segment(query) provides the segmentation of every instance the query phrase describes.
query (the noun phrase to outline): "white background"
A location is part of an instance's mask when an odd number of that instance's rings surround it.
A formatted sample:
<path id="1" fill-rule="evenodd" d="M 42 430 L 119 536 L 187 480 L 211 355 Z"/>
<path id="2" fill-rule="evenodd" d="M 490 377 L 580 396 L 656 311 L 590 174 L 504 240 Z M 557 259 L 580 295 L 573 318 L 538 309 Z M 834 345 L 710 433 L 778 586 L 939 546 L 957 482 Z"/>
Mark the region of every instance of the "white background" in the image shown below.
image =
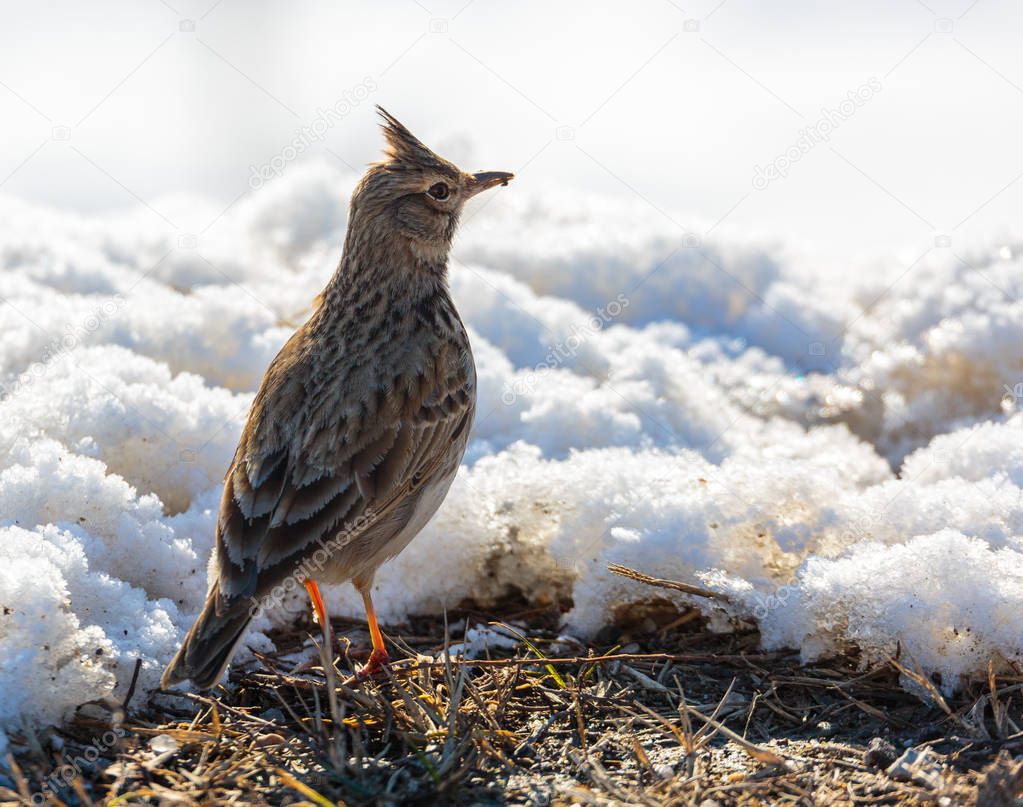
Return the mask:
<path id="1" fill-rule="evenodd" d="M 468 168 L 513 170 L 523 183 L 642 198 L 652 211 L 702 235 L 715 226 L 786 242 L 833 259 L 828 266 L 894 251 L 909 261 L 946 234 L 956 245 L 1008 235 L 1023 192 L 1023 66 L 1019 54 L 1023 7 L 1003 0 L 918 0 L 842 3 L 652 0 L 632 3 L 411 0 L 349 3 L 216 0 L 6 3 L 0 37 L 0 192 L 86 212 L 150 205 L 155 222 L 184 231 L 209 224 L 166 219 L 160 200 L 179 192 L 198 193 L 226 206 L 249 191 L 250 166 L 268 162 L 326 107 L 369 78 L 378 89 L 303 155 L 361 168 L 380 152 L 371 104 L 382 103 L 427 142 Z M 766 166 L 799 139 L 799 132 L 873 76 L 883 89 L 764 191 L 751 185 L 756 165 Z M 572 140 L 557 139 L 558 126 L 571 127 Z"/>

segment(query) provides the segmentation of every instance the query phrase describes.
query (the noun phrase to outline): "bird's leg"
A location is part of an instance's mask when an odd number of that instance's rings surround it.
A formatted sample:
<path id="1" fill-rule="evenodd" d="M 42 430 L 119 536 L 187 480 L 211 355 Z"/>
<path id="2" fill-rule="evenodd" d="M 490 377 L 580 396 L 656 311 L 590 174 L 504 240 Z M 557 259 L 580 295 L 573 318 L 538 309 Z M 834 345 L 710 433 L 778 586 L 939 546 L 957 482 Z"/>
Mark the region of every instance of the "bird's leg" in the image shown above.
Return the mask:
<path id="1" fill-rule="evenodd" d="M 332 653 L 332 646 L 331 627 L 323 600 L 317 584 L 313 579 L 307 579 L 303 582 L 307 590 L 322 631 L 324 639 L 324 646 L 328 656 Z"/>
<path id="2" fill-rule="evenodd" d="M 320 650 L 320 656 L 325 680 L 331 719 L 334 727 L 342 726 L 342 718 L 337 699 L 337 683 L 332 646 L 332 633 L 324 602 L 316 582 L 307 578 L 304 582 L 323 632 L 324 643 Z M 332 749 L 336 753 L 336 746 L 332 744 Z"/>
<path id="3" fill-rule="evenodd" d="M 357 584 L 358 589 L 363 598 L 372 645 L 372 651 L 366 666 L 359 672 L 360 677 L 367 677 L 380 671 L 383 665 L 389 661 L 389 655 L 386 649 L 383 636 L 380 630 L 370 594 L 371 583 Z"/>

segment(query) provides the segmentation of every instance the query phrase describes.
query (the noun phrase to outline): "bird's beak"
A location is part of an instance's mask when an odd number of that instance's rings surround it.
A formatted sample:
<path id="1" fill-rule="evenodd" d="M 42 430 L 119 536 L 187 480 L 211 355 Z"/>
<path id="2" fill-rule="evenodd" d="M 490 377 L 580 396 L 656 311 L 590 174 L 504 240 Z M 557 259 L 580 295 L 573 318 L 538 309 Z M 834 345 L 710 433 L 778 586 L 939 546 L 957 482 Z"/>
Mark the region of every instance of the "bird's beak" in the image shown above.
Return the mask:
<path id="1" fill-rule="evenodd" d="M 506 185 L 510 180 L 514 178 L 514 174 L 507 172 L 493 171 L 477 173 L 472 176 L 473 181 L 469 188 L 469 196 L 473 196 L 483 191 L 498 185 Z"/>

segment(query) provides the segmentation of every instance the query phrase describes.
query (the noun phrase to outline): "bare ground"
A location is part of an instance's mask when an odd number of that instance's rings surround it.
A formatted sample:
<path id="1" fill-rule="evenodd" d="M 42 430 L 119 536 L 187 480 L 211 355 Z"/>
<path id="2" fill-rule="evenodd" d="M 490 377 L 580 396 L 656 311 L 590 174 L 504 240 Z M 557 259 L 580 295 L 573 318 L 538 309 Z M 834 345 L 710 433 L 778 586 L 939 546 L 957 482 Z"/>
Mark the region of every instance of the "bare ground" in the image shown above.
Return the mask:
<path id="1" fill-rule="evenodd" d="M 902 684 L 914 673 L 904 660 L 862 670 L 853 657 L 802 667 L 796 653 L 763 653 L 756 633 L 713 634 L 694 611 L 681 614 L 655 602 L 626 625 L 606 628 L 587 648 L 556 642 L 557 611 L 516 611 L 512 603 L 488 614 L 467 610 L 448 615 L 453 624 L 484 624 L 496 614 L 529 639 L 516 648 L 475 661 L 446 660 L 444 620 L 425 618 L 391 628 L 393 663 L 387 677 L 338 686 L 333 708 L 320 664 L 298 665 L 283 656 L 301 649 L 319 630 L 310 625 L 278 637 L 277 655 L 232 671 L 228 685 L 209 694 L 158 694 L 124 715 L 98 704 L 86 706 L 67 727 L 11 735 L 13 754 L 0 781 L 0 800 L 25 804 L 444 804 L 629 805 L 696 804 L 1002 805 L 1023 804 L 1023 676 L 991 677 L 947 702 L 922 678 L 911 695 Z M 368 648 L 362 625 L 335 623 L 340 639 L 336 667 L 342 679 Z"/>

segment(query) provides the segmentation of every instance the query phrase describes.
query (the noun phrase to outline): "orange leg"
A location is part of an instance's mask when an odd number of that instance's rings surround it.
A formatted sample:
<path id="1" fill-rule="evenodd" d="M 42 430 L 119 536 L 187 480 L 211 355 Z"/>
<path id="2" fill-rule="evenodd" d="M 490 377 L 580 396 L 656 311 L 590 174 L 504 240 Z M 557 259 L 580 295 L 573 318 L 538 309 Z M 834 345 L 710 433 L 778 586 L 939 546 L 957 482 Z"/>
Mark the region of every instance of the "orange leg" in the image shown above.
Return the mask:
<path id="1" fill-rule="evenodd" d="M 320 591 L 315 581 L 311 579 L 306 579 L 304 583 L 322 629 L 326 631 L 330 628 L 325 607 Z"/>
<path id="2" fill-rule="evenodd" d="M 360 677 L 370 676 L 380 671 L 381 667 L 389 661 L 389 655 L 386 649 L 383 636 L 380 630 L 370 594 L 370 584 L 363 586 L 357 586 L 363 599 L 373 648 L 367 664 L 360 673 Z"/>

